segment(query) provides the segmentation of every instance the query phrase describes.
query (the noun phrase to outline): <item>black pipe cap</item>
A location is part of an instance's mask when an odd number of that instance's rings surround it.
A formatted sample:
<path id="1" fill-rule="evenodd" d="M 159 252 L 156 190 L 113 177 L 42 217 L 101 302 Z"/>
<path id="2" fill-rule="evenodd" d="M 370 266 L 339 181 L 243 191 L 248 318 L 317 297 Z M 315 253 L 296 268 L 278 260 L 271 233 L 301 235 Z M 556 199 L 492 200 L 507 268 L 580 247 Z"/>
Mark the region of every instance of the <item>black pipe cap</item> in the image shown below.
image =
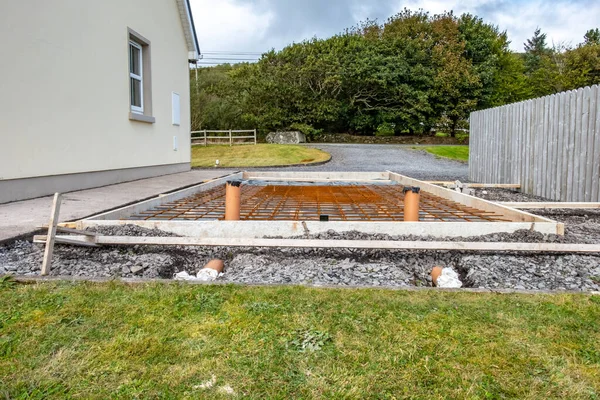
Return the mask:
<path id="1" fill-rule="evenodd" d="M 240 187 L 242 183 L 242 181 L 240 180 L 233 180 L 231 181 L 227 181 L 227 184 L 236 187 Z"/>
<path id="2" fill-rule="evenodd" d="M 414 193 L 420 193 L 420 187 L 416 187 L 406 186 L 403 189 L 403 194 L 405 194 L 409 191 L 412 191 Z"/>

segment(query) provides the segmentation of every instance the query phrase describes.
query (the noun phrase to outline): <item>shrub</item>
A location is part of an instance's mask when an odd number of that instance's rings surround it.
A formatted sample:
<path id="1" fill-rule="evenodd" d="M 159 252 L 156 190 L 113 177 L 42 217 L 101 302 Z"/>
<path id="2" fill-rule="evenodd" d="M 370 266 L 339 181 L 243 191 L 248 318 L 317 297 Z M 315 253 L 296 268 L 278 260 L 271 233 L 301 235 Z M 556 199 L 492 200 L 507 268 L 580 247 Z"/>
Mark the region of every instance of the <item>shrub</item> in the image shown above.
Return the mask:
<path id="1" fill-rule="evenodd" d="M 394 136 L 395 134 L 395 124 L 393 123 L 381 123 L 377 128 L 375 135 L 378 136 Z"/>

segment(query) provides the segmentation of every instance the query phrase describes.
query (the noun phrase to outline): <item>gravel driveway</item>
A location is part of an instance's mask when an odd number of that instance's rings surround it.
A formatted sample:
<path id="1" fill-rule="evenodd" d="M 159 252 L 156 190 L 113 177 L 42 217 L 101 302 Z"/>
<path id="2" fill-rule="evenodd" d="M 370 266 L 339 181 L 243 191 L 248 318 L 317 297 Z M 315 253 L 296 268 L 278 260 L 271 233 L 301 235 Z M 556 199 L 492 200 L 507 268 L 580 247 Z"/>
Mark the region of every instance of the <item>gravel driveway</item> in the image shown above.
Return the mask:
<path id="1" fill-rule="evenodd" d="M 328 163 L 317 166 L 279 168 L 276 170 L 347 171 L 382 171 L 389 170 L 418 179 L 439 180 L 457 180 L 466 181 L 468 176 L 468 167 L 467 163 L 438 158 L 424 151 L 414 150 L 412 145 L 384 145 L 362 144 L 316 144 L 308 146 L 324 150 L 332 155 L 332 160 Z M 256 168 L 260 170 L 269 170 L 269 168 Z"/>

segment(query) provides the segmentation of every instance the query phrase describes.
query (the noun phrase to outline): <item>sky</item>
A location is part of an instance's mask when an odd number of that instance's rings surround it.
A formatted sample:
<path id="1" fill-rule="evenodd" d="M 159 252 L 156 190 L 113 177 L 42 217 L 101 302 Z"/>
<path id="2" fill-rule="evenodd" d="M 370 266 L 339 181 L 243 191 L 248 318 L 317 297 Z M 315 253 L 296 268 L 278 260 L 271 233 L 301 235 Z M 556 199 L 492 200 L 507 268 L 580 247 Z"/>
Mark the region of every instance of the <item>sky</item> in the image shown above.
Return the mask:
<path id="1" fill-rule="evenodd" d="M 323 38 L 329 37 L 366 19 L 377 19 L 380 23 L 405 8 L 413 10 L 422 9 L 433 14 L 453 10 L 455 14 L 470 13 L 476 15 L 506 31 L 511 41 L 511 49 L 523 52 L 523 42 L 532 35 L 537 26 L 547 34 L 549 44 L 568 44 L 575 45 L 583 41 L 583 35 L 588 29 L 600 27 L 600 0 L 547 1 L 537 0 L 414 0 L 403 1 L 387 0 L 190 0 L 198 37 L 205 63 L 231 62 L 257 59 L 260 54 L 273 48 L 278 50 L 293 42 L 297 42 L 314 37 Z"/>

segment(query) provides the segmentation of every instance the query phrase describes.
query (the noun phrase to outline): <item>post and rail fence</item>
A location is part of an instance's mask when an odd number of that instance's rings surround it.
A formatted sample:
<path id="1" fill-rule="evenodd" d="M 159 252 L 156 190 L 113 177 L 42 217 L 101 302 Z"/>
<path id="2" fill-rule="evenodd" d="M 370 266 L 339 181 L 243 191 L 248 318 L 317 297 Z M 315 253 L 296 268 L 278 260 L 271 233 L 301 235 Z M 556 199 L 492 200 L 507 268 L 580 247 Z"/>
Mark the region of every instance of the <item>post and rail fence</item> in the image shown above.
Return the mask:
<path id="1" fill-rule="evenodd" d="M 257 144 L 257 135 L 256 128 L 252 130 L 211 130 L 191 131 L 191 137 L 192 145 L 199 144 L 206 146 L 209 144 L 223 145 L 227 145 L 231 146 L 236 145 L 250 144 L 255 145 Z M 253 135 L 241 135 L 239 134 L 251 133 Z M 207 136 L 210 134 L 215 134 L 211 136 Z"/>
<path id="2" fill-rule="evenodd" d="M 510 183 L 521 184 L 521 192 L 557 201 L 580 202 L 600 202 L 600 85 L 595 85 L 553 95 L 470 113 L 470 136 L 469 179 L 474 182 L 489 183 Z"/>

